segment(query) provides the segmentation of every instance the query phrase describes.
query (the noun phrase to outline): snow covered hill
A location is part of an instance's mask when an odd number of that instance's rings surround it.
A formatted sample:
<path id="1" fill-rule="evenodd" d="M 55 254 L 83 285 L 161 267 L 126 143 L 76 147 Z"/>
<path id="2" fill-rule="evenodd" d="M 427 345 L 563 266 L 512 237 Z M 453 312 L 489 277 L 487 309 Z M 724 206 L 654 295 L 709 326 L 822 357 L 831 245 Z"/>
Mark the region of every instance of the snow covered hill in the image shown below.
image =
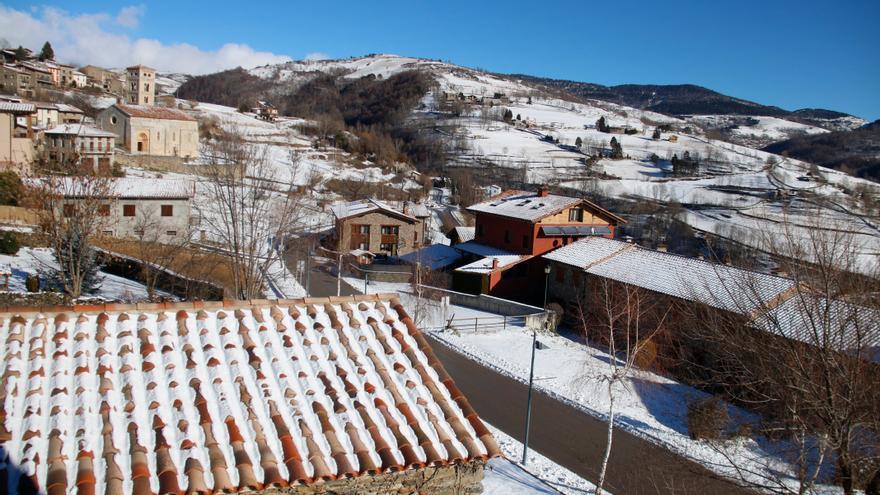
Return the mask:
<path id="1" fill-rule="evenodd" d="M 278 83 L 278 88 L 294 88 L 324 73 L 349 81 L 368 75 L 382 80 L 407 70 L 426 71 L 436 80 L 436 87 L 424 95 L 406 124 L 442 142 L 447 151 L 446 167 L 468 169 L 478 176 L 478 185 L 506 185 L 551 184 L 610 198 L 626 198 L 637 202 L 678 203 L 686 208 L 679 218 L 695 228 L 759 248 L 754 232 L 777 232 L 781 227 L 781 213 L 784 207 L 787 221 L 806 226 L 821 217 L 835 220 L 827 228 L 844 228 L 855 232 L 866 263 L 871 263 L 880 251 L 880 221 L 875 207 L 880 185 L 830 169 L 761 151 L 755 148 L 793 134 L 818 135 L 829 131 L 815 125 L 766 116 L 698 115 L 680 118 L 597 100 L 581 100 L 542 88 L 525 79 L 498 75 L 438 61 L 391 55 L 375 55 L 344 60 L 298 61 L 250 69 L 250 74 Z M 282 173 L 288 168 L 290 145 L 307 151 L 310 138 L 297 133 L 295 119 L 266 124 L 230 108 L 200 104 L 196 111 L 246 129 L 262 146 L 268 146 Z M 304 151 L 310 176 L 319 175 L 324 183 L 336 177 L 376 183 L 389 181 L 404 189 L 416 185 L 365 160 L 354 167 L 355 157 L 344 152 Z M 673 160 L 687 157 L 699 165 L 685 174 L 673 167 Z M 809 111 L 804 118 L 841 119 L 835 112 Z M 609 159 L 611 139 L 621 143 L 623 159 Z M 595 126 L 602 117 L 613 133 L 602 132 Z M 728 136 L 718 136 L 717 129 L 725 129 Z M 305 176 L 293 179 L 298 183 L 305 183 Z M 323 200 L 333 197 L 318 193 Z"/>

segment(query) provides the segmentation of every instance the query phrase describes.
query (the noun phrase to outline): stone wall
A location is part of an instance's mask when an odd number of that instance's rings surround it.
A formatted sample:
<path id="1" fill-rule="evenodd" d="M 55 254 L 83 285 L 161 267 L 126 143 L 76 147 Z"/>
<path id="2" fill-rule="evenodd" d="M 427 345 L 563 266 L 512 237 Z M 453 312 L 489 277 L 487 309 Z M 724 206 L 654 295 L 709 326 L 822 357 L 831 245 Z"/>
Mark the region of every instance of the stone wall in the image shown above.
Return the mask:
<path id="1" fill-rule="evenodd" d="M 484 461 L 473 461 L 468 463 L 436 467 L 428 467 L 375 475 L 364 475 L 348 479 L 338 479 L 306 486 L 305 485 L 265 489 L 260 493 L 265 494 L 318 495 L 316 494 L 351 495 L 417 494 L 446 495 L 477 495 L 482 493 L 482 485 Z"/>
<path id="2" fill-rule="evenodd" d="M 339 247 L 342 252 L 348 252 L 357 247 L 352 245 L 352 225 L 370 225 L 370 236 L 363 235 L 360 241 L 368 243 L 367 250 L 376 254 L 395 254 L 381 249 L 382 237 L 381 226 L 399 226 L 397 249 L 396 255 L 400 256 L 415 251 L 414 247 L 421 246 L 424 241 L 421 237 L 423 228 L 421 221 L 406 221 L 400 218 L 380 212 L 373 212 L 353 217 L 347 218 L 337 222 L 337 237 L 340 241 Z"/>

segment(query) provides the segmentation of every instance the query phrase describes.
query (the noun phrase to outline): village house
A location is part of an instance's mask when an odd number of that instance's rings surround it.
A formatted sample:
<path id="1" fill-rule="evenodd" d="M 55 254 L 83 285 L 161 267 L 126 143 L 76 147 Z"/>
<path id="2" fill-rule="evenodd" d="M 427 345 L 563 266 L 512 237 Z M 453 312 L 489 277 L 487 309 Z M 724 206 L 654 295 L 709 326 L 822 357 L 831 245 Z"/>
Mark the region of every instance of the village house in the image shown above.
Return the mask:
<path id="1" fill-rule="evenodd" d="M 4 64 L 0 66 L 0 92 L 7 94 L 13 94 L 25 97 L 33 97 L 35 94 L 35 81 L 29 72 L 18 66 L 13 64 Z"/>
<path id="2" fill-rule="evenodd" d="M 278 113 L 277 108 L 270 103 L 263 101 L 259 101 L 257 107 L 253 108 L 252 110 L 256 115 L 259 119 L 271 122 L 276 120 Z"/>
<path id="3" fill-rule="evenodd" d="M 34 157 L 34 140 L 33 121 L 36 111 L 35 105 L 28 103 L 0 101 L 0 170 L 14 170 L 22 176 L 30 173 Z"/>
<path id="4" fill-rule="evenodd" d="M 112 133 L 79 123 L 59 124 L 43 132 L 43 155 L 46 165 L 50 167 L 76 164 L 90 168 L 95 172 L 110 173 L 113 167 L 114 145 L 116 136 Z"/>
<path id="5" fill-rule="evenodd" d="M 198 121 L 182 111 L 175 109 L 150 106 L 116 104 L 100 112 L 96 120 L 99 128 L 117 134 L 117 144 L 132 154 L 192 158 L 198 156 Z"/>
<path id="6" fill-rule="evenodd" d="M 154 106 L 155 101 L 155 70 L 143 65 L 138 65 L 126 68 L 127 83 L 125 100 L 128 105 Z"/>
<path id="7" fill-rule="evenodd" d="M 7 462 L 0 464 L 0 480 L 18 481 L 19 493 L 190 494 L 227 493 L 315 494 L 320 493 L 420 493 L 442 495 L 476 495 L 481 493 L 485 462 L 502 454 L 494 438 L 432 351 L 429 344 L 396 296 L 388 294 L 334 298 L 169 303 L 152 305 L 99 304 L 49 308 L 5 308 L 0 317 L 0 334 L 5 351 L 0 355 L 1 385 L 8 406 L 0 409 L 0 437 L 9 445 Z"/>
<path id="8" fill-rule="evenodd" d="M 425 223 L 423 219 L 396 209 L 381 201 L 369 199 L 334 205 L 332 211 L 336 220 L 335 235 L 339 251 L 346 253 L 356 250 L 376 254 L 395 256 L 407 254 L 419 248 L 424 242 Z"/>
<path id="9" fill-rule="evenodd" d="M 474 240 L 458 244 L 454 247 L 470 256 L 474 261 L 455 270 L 454 283 L 456 290 L 472 293 L 488 293 L 493 295 L 534 301 L 540 294 L 540 287 L 531 282 L 543 278 L 543 262 L 533 258 L 586 237 L 602 237 L 613 238 L 618 225 L 626 223 L 624 219 L 585 199 L 551 194 L 544 188 L 536 192 L 510 190 L 468 208 L 476 217 Z"/>
<path id="10" fill-rule="evenodd" d="M 92 86 L 100 88 L 106 91 L 110 91 L 109 80 L 118 75 L 111 71 L 92 65 L 87 65 L 80 68 L 79 71 L 85 75 L 88 81 Z"/>
<path id="11" fill-rule="evenodd" d="M 30 74 L 32 82 L 32 86 L 35 90 L 50 89 L 56 85 L 57 72 L 44 63 L 33 61 L 22 61 L 16 65 Z"/>
<path id="12" fill-rule="evenodd" d="M 170 179 L 120 178 L 111 181 L 106 202 L 101 208 L 100 214 L 103 218 L 101 225 L 101 234 L 105 236 L 132 239 L 145 239 L 152 242 L 175 243 L 188 239 L 196 218 L 192 214 L 192 199 L 194 195 L 194 183 L 186 180 Z M 71 191 L 76 191 L 76 186 L 60 186 L 65 195 L 63 206 L 65 215 L 74 213 L 81 198 L 74 195 L 66 196 Z"/>

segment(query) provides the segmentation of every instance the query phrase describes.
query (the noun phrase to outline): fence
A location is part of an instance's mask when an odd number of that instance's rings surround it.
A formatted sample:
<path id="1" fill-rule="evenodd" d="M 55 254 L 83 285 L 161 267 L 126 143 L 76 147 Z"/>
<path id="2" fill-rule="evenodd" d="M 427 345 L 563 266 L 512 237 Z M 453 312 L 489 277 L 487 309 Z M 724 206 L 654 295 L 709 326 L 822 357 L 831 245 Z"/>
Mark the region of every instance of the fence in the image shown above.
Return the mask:
<path id="1" fill-rule="evenodd" d="M 538 307 L 485 295 L 471 295 L 434 287 L 420 286 L 421 295 L 410 292 L 400 292 L 400 296 L 405 299 L 405 306 L 413 311 L 417 324 L 424 328 L 451 328 L 459 331 L 484 332 L 504 330 L 511 326 L 523 327 L 536 330 L 547 329 L 553 330 L 555 320 L 553 313 Z M 485 316 L 456 318 L 453 310 L 450 305 L 473 309 L 495 314 L 492 316 Z"/>

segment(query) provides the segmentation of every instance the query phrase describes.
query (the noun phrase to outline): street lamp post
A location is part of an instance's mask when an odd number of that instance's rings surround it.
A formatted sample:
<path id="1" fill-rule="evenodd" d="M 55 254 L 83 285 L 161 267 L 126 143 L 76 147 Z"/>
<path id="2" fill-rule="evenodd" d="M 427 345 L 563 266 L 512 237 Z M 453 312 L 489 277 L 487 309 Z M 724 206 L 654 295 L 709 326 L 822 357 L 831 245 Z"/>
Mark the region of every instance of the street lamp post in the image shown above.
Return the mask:
<path id="1" fill-rule="evenodd" d="M 545 278 L 545 282 L 544 301 L 543 306 L 545 310 L 547 307 L 547 303 L 549 283 L 549 276 L 551 268 L 549 264 L 544 267 Z"/>
<path id="2" fill-rule="evenodd" d="M 522 464 L 526 466 L 529 440 L 530 423 L 532 396 L 533 381 L 535 356 L 537 344 L 536 337 L 536 333 L 533 329 L 531 352 L 531 360 L 528 393 L 524 440 L 523 447 Z"/>

